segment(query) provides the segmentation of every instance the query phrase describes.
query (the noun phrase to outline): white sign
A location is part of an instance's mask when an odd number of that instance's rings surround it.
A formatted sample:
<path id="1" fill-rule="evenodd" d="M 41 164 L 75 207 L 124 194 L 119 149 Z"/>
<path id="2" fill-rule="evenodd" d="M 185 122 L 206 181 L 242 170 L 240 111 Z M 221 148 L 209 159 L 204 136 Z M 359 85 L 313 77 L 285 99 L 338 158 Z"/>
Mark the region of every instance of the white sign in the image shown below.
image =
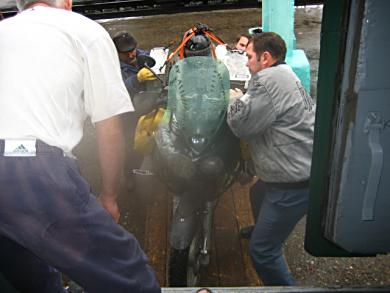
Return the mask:
<path id="1" fill-rule="evenodd" d="M 251 75 L 247 66 L 246 65 L 248 59 L 245 52 L 243 52 L 236 50 L 227 50 L 225 45 L 217 45 L 216 52 L 217 58 L 221 60 L 225 64 L 228 69 L 231 81 L 247 81 L 250 79 Z"/>
<path id="2" fill-rule="evenodd" d="M 153 48 L 150 52 L 150 56 L 156 61 L 156 63 L 152 68 L 153 71 L 157 74 L 164 74 L 165 72 L 165 66 L 163 67 L 164 64 L 168 57 L 169 51 L 169 49 L 168 48 L 160 47 L 155 47 L 157 48 Z"/>

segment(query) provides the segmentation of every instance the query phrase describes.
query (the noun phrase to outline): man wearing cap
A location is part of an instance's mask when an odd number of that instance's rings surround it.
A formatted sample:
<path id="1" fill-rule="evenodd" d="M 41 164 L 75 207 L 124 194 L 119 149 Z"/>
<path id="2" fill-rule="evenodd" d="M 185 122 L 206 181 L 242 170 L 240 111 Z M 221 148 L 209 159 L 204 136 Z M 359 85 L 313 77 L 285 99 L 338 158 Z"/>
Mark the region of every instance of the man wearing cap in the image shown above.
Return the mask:
<path id="1" fill-rule="evenodd" d="M 123 79 L 130 95 L 132 97 L 137 93 L 141 91 L 145 90 L 145 81 L 150 80 L 155 80 L 156 78 L 151 71 L 146 68 L 142 68 L 138 67 L 137 62 L 137 56 L 144 55 L 149 55 L 149 52 L 137 48 L 137 42 L 135 38 L 130 34 L 126 32 L 120 32 L 114 36 L 113 40 L 117 50 L 120 62 L 121 70 Z"/>
<path id="2" fill-rule="evenodd" d="M 121 70 L 123 80 L 132 100 L 135 94 L 146 90 L 145 81 L 157 79 L 148 68 L 140 68 L 137 63 L 137 56 L 150 54 L 148 52 L 137 48 L 137 41 L 132 35 L 126 32 L 118 32 L 113 38 L 118 54 Z M 132 170 L 141 167 L 143 156 L 134 150 L 134 138 L 136 126 L 139 116 L 135 113 L 127 113 L 127 114 L 121 116 L 124 124 L 126 149 L 124 168 L 124 178 L 126 187 L 129 191 L 135 188 Z"/>

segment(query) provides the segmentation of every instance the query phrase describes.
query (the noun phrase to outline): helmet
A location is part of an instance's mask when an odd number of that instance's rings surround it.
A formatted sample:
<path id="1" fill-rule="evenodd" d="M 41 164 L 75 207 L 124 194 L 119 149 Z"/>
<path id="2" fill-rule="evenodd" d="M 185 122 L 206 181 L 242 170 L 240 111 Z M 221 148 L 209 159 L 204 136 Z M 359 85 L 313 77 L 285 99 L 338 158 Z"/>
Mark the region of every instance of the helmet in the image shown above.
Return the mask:
<path id="1" fill-rule="evenodd" d="M 198 56 L 210 56 L 211 54 L 211 43 L 210 39 L 206 36 L 202 34 L 197 34 L 199 35 L 194 35 L 186 44 L 184 49 L 184 53 L 185 57 Z"/>

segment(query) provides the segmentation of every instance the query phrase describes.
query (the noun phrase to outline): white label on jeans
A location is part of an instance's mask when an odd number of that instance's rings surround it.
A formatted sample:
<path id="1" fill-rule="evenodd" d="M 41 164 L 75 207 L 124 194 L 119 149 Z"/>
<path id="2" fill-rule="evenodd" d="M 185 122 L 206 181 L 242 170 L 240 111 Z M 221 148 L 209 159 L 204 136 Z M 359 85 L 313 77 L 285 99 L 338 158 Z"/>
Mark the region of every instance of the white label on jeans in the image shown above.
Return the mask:
<path id="1" fill-rule="evenodd" d="M 36 155 L 36 139 L 7 139 L 3 141 L 5 141 L 4 150 L 4 156 L 9 157 L 35 157 Z"/>

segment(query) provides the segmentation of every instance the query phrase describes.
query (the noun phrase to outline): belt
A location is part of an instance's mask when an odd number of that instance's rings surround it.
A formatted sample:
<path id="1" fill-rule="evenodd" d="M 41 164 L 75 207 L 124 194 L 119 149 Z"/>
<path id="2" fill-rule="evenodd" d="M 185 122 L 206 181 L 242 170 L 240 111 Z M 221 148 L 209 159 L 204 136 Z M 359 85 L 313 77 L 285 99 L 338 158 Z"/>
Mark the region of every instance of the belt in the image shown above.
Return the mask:
<path id="1" fill-rule="evenodd" d="M 308 188 L 309 186 L 309 180 L 304 180 L 306 181 L 294 182 L 289 183 L 281 182 L 265 182 L 266 186 L 271 188 L 286 189 L 297 189 Z"/>
<path id="2" fill-rule="evenodd" d="M 47 144 L 42 141 L 37 139 L 35 142 L 35 149 L 36 155 L 51 154 L 53 154 L 64 155 L 63 150 L 59 148 L 54 146 L 51 146 Z M 0 139 L 0 156 L 4 156 L 4 153 L 6 140 L 2 139 Z M 23 155 L 17 156 L 19 155 L 15 155 L 12 157 L 22 157 Z M 19 139 L 16 141 L 23 141 L 23 139 Z M 28 139 L 25 140 L 29 141 L 33 141 L 34 140 Z"/>

